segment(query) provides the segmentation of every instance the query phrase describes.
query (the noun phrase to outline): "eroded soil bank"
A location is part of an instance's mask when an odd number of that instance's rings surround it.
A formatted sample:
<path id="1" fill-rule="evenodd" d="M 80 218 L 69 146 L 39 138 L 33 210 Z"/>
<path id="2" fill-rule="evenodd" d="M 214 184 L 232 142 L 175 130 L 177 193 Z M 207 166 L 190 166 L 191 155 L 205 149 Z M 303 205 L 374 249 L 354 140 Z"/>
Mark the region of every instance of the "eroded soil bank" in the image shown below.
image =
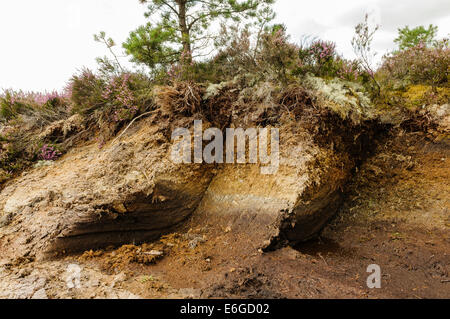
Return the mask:
<path id="1" fill-rule="evenodd" d="M 239 226 L 251 223 L 252 214 L 245 214 L 224 224 L 195 213 L 188 221 L 156 242 L 140 245 L 129 245 L 62 257 L 56 260 L 36 261 L 25 258 L 4 262 L 0 267 L 0 297 L 101 298 L 208 298 L 212 297 L 227 298 L 235 297 L 266 298 L 278 297 L 297 298 L 449 298 L 450 232 L 449 208 L 450 188 L 450 149 L 447 144 L 432 142 L 422 133 L 409 133 L 399 130 L 377 143 L 373 153 L 358 170 L 358 174 L 347 184 L 346 198 L 334 220 L 327 226 L 318 239 L 292 247 L 265 252 L 250 243 Z M 366 269 L 369 264 L 379 264 L 382 270 L 382 288 L 373 290 L 366 288 Z M 68 289 L 67 282 L 67 266 L 74 263 L 81 267 L 81 289 Z"/>
<path id="2" fill-rule="evenodd" d="M 359 95 L 350 88 L 342 88 L 349 95 L 340 107 L 330 102 L 319 102 L 318 97 L 298 85 L 281 89 L 267 83 L 261 83 L 259 94 L 243 89 L 224 87 L 214 93 L 204 94 L 201 87 L 167 87 L 156 90 L 156 107 L 152 114 L 100 147 L 92 143 L 71 149 L 63 158 L 44 167 L 36 167 L 9 181 L 0 192 L 0 204 L 2 223 L 0 229 L 0 243 L 4 259 L 15 260 L 21 259 L 42 260 L 70 253 L 99 249 L 126 244 L 150 242 L 184 225 L 191 216 L 206 228 L 220 232 L 225 228 L 230 228 L 242 247 L 252 248 L 247 254 L 305 241 L 317 235 L 341 205 L 346 184 L 368 148 L 378 126 L 363 95 Z M 204 129 L 214 126 L 221 128 L 277 128 L 281 132 L 279 144 L 279 168 L 271 175 L 260 174 L 262 163 L 242 164 L 186 164 L 173 161 L 171 157 L 175 144 L 171 137 L 176 128 L 185 128 L 194 134 L 196 120 L 203 120 Z"/>

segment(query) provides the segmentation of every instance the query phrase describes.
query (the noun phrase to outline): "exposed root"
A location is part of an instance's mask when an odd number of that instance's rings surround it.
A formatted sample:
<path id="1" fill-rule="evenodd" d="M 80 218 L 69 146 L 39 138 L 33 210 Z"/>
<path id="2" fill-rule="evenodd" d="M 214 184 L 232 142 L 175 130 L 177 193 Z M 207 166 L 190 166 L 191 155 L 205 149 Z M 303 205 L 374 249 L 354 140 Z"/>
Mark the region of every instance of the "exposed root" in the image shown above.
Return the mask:
<path id="1" fill-rule="evenodd" d="M 172 86 L 160 86 L 155 88 L 156 103 L 164 113 L 171 115 L 178 114 L 188 116 L 201 112 L 201 104 L 203 91 L 201 87 L 196 84 L 185 82 L 177 82 Z"/>

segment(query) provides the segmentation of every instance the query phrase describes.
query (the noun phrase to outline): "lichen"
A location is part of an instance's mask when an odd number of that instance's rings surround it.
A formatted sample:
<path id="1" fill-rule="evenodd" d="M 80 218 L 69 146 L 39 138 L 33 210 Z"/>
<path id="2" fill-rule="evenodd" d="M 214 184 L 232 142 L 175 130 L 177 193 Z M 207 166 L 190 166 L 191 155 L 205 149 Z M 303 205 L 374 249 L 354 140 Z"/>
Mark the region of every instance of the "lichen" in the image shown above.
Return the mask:
<path id="1" fill-rule="evenodd" d="M 305 86 L 317 92 L 317 93 L 323 100 L 323 106 L 329 108 L 343 119 L 351 119 L 354 123 L 359 123 L 363 120 L 373 118 L 374 116 L 374 109 L 369 96 L 364 91 L 363 87 L 355 83 L 345 81 L 337 79 L 327 81 L 321 78 L 315 77 L 309 75 L 305 77 L 304 82 Z"/>

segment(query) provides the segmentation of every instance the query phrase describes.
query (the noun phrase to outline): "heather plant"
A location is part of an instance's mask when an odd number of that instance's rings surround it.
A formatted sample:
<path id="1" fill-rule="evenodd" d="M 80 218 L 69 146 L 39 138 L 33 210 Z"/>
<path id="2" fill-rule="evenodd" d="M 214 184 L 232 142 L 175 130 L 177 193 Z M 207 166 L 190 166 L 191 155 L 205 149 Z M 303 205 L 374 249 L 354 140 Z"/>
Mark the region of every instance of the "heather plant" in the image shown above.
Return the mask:
<path id="1" fill-rule="evenodd" d="M 28 166 L 37 159 L 38 147 L 39 143 L 43 143 L 47 139 L 59 139 L 51 132 L 47 134 L 44 129 L 67 118 L 69 114 L 68 110 L 69 100 L 68 92 L 61 93 L 57 92 L 28 92 L 9 90 L 5 90 L 0 96 L 0 176 L 10 176 Z"/>
<path id="2" fill-rule="evenodd" d="M 4 125 L 0 131 L 0 174 L 2 177 L 0 183 L 3 182 L 13 175 L 14 173 L 23 169 L 31 164 L 35 157 L 34 140 L 37 138 L 31 132 L 27 131 L 20 125 Z"/>
<path id="3" fill-rule="evenodd" d="M 85 115 L 91 115 L 95 111 L 99 111 L 109 113 L 112 111 L 118 115 L 115 119 L 118 121 L 126 120 L 137 114 L 139 110 L 144 111 L 149 105 L 152 82 L 148 77 L 140 73 L 122 73 L 118 75 L 112 75 L 108 76 L 98 75 L 89 70 L 83 70 L 80 74 L 74 75 L 68 84 L 66 90 L 72 103 L 72 113 L 79 113 Z"/>
<path id="4" fill-rule="evenodd" d="M 116 122 L 121 122 L 127 120 L 131 120 L 138 112 L 139 108 L 133 88 L 133 80 L 131 74 L 127 73 L 111 78 L 110 82 L 106 86 L 101 97 L 106 101 L 106 105 L 109 114 L 112 114 L 112 120 Z"/>
<path id="5" fill-rule="evenodd" d="M 368 76 L 358 61 L 345 59 L 337 53 L 335 43 L 315 39 L 309 42 L 304 41 L 299 45 L 291 42 L 283 25 L 276 25 L 269 27 L 264 23 L 261 33 L 257 32 L 257 38 L 254 38 L 254 30 L 246 26 L 242 28 L 238 26 L 223 26 L 218 41 L 219 53 L 211 60 L 201 63 L 195 63 L 196 79 L 206 80 L 210 82 L 220 82 L 232 79 L 239 75 L 251 74 L 257 80 L 279 81 L 286 83 L 298 80 L 298 77 L 303 77 L 309 74 L 329 79 L 336 78 L 349 81 L 360 81 Z"/>
<path id="6" fill-rule="evenodd" d="M 0 120 L 5 123 L 14 120 L 22 121 L 27 120 L 29 125 L 43 125 L 62 118 L 66 115 L 68 100 L 66 94 L 61 94 L 57 92 L 46 92 L 42 93 L 5 90 L 3 94 L 0 95 Z"/>
<path id="7" fill-rule="evenodd" d="M 364 76 L 364 72 L 361 69 L 360 65 L 357 61 L 344 59 L 342 58 L 337 58 L 335 64 L 339 66 L 336 73 L 337 77 L 343 80 L 352 81 L 356 82 L 359 78 Z"/>
<path id="8" fill-rule="evenodd" d="M 83 70 L 80 74 L 74 75 L 62 94 L 57 92 L 39 93 L 28 93 L 19 91 L 7 90 L 0 97 L 0 119 L 2 123 L 0 127 L 0 178 L 3 182 L 2 176 L 11 176 L 29 166 L 37 160 L 48 161 L 56 160 L 75 140 L 89 138 L 89 132 L 79 130 L 75 136 L 66 137 L 66 125 L 73 125 L 68 122 L 70 113 L 81 114 L 77 126 L 91 129 L 95 132 L 99 129 L 108 138 L 127 121 L 132 120 L 138 112 L 143 111 L 152 106 L 151 82 L 144 75 L 124 73 L 116 76 L 107 77 L 95 74 L 88 70 Z"/>
<path id="9" fill-rule="evenodd" d="M 337 78 L 348 81 L 359 81 L 364 77 L 365 73 L 359 61 L 345 59 L 337 52 L 335 43 L 330 41 L 324 41 L 319 39 L 315 39 L 310 42 L 306 41 L 302 41 L 298 54 L 300 59 L 296 73 L 303 76 L 309 74 L 319 77 L 330 79 Z"/>
<path id="10" fill-rule="evenodd" d="M 240 24 L 230 25 L 221 24 L 221 29 L 215 38 L 215 49 L 217 53 L 210 58 L 200 61 L 192 61 L 188 63 L 174 63 L 165 76 L 170 82 L 179 81 L 208 82 L 215 83 L 228 81 L 240 75 L 250 75 L 261 78 L 286 81 L 295 66 L 295 61 L 298 60 L 296 46 L 289 42 L 283 26 L 267 26 L 273 17 L 268 10 L 260 12 L 257 23 L 244 25 Z"/>
<path id="11" fill-rule="evenodd" d="M 11 176 L 16 170 L 18 170 L 27 165 L 27 161 L 23 157 L 21 153 L 19 148 L 5 135 L 1 135 L 0 152 L 0 169 L 3 175 Z"/>
<path id="12" fill-rule="evenodd" d="M 271 32 L 267 32 L 262 35 L 261 42 L 261 47 L 256 57 L 256 62 L 261 72 L 267 74 L 271 78 L 286 83 L 295 76 L 294 72 L 301 61 L 298 56 L 299 47 L 289 41 L 289 38 L 283 25 L 276 25 Z"/>
<path id="13" fill-rule="evenodd" d="M 3 122 L 6 122 L 16 117 L 20 114 L 31 112 L 32 106 L 24 100 L 25 94 L 22 92 L 15 92 L 11 90 L 5 90 L 3 94 L 0 97 L 0 115 Z"/>
<path id="14" fill-rule="evenodd" d="M 48 161 L 54 161 L 58 159 L 62 154 L 57 150 L 55 146 L 44 144 L 40 149 L 38 154 L 38 158 L 41 160 Z"/>
<path id="15" fill-rule="evenodd" d="M 72 103 L 72 112 L 87 115 L 100 108 L 105 105 L 105 101 L 103 97 L 103 93 L 107 84 L 105 79 L 95 75 L 91 70 L 85 69 L 80 72 L 80 74 L 73 75 L 68 84 L 66 90 L 67 91 Z"/>
<path id="16" fill-rule="evenodd" d="M 318 41 L 313 42 L 309 48 L 309 56 L 313 58 L 318 64 L 323 64 L 333 59 L 336 55 L 336 46 L 334 42 L 328 41 L 316 40 Z"/>
<path id="17" fill-rule="evenodd" d="M 36 131 L 25 131 L 18 126 L 2 128 L 0 136 L 0 184 L 19 173 L 37 161 L 56 161 L 62 154 L 59 148 L 56 144 L 42 144 L 44 143 L 40 137 L 36 135 Z"/>
<path id="18" fill-rule="evenodd" d="M 448 86 L 449 75 L 450 55 L 449 41 L 446 39 L 438 42 L 435 47 L 428 47 L 421 43 L 415 46 L 397 53 L 392 54 L 384 57 L 383 63 L 378 73 L 382 80 L 384 86 L 393 89 L 400 89 L 412 84 L 426 84 L 434 87 L 443 86 Z"/>
<path id="19" fill-rule="evenodd" d="M 273 12 L 268 8 L 262 10 L 258 11 L 255 22 L 250 24 L 235 24 L 229 25 L 222 22 L 220 30 L 214 38 L 214 44 L 216 53 L 213 57 L 203 61 L 196 61 L 191 69 L 192 79 L 198 82 L 211 82 L 216 83 L 230 80 L 239 75 L 246 74 L 250 74 L 263 73 L 268 61 L 263 61 L 261 51 L 267 48 L 267 39 L 272 30 L 269 24 L 274 18 Z M 281 56 L 284 50 L 279 50 Z"/>
<path id="20" fill-rule="evenodd" d="M 252 31 L 249 26 L 242 27 L 238 25 L 233 25 L 229 26 L 222 23 L 221 29 L 215 43 L 218 53 L 210 60 L 206 69 L 212 78 L 216 77 L 218 82 L 235 77 L 238 73 L 255 73 L 256 63 L 255 57 L 256 43 L 254 48 L 251 37 Z"/>
<path id="21" fill-rule="evenodd" d="M 57 92 L 47 92 L 41 93 L 7 90 L 0 97 L 0 108 L 2 125 L 0 125 L 0 183 L 27 167 L 38 158 L 38 145 L 48 138 L 41 135 L 44 128 L 67 117 L 68 98 L 65 94 L 61 94 Z M 55 154 L 48 152 L 45 157 L 58 157 L 60 153 L 55 151 Z M 51 133 L 48 139 L 53 138 Z"/>
<path id="22" fill-rule="evenodd" d="M 315 40 L 307 46 L 303 45 L 299 48 L 299 53 L 298 53 L 300 60 L 298 66 L 298 74 L 305 74 L 310 73 L 316 76 L 329 77 L 336 77 L 339 69 L 337 62 L 336 64 L 337 55 L 335 47 L 335 43 L 321 40 Z"/>

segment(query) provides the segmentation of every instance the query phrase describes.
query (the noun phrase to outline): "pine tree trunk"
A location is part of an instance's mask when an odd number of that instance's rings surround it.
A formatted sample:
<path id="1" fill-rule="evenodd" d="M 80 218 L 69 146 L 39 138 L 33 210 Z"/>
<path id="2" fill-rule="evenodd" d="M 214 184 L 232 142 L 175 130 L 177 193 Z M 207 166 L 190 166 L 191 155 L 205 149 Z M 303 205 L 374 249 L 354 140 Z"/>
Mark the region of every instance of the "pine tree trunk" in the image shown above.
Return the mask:
<path id="1" fill-rule="evenodd" d="M 180 0 L 178 1 L 179 9 L 179 26 L 182 38 L 183 52 L 182 63 L 189 63 L 192 61 L 190 37 L 190 33 L 187 25 L 186 16 L 186 0 Z"/>

